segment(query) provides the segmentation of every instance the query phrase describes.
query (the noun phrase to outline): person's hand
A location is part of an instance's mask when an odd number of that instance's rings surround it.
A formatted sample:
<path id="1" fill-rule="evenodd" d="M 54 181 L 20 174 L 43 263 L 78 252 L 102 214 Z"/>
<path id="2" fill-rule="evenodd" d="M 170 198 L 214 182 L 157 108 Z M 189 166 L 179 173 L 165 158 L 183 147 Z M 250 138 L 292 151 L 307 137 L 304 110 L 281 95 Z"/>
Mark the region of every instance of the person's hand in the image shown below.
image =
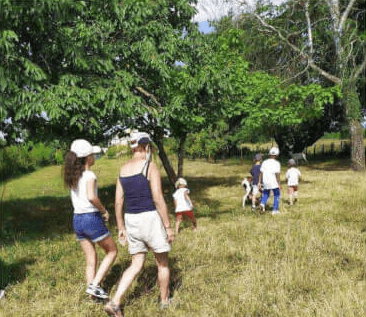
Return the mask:
<path id="1" fill-rule="evenodd" d="M 109 220 L 109 214 L 107 210 L 106 209 L 105 213 L 102 214 L 102 217 L 104 221 L 108 222 Z"/>
<path id="2" fill-rule="evenodd" d="M 166 228 L 167 237 L 167 241 L 170 243 L 172 243 L 173 242 L 175 238 L 173 230 L 171 227 L 167 227 L 169 228 Z"/>
<path id="3" fill-rule="evenodd" d="M 125 246 L 127 243 L 127 233 L 124 227 L 123 229 L 119 229 L 119 233 L 118 237 L 119 239 L 119 243 L 123 246 Z"/>

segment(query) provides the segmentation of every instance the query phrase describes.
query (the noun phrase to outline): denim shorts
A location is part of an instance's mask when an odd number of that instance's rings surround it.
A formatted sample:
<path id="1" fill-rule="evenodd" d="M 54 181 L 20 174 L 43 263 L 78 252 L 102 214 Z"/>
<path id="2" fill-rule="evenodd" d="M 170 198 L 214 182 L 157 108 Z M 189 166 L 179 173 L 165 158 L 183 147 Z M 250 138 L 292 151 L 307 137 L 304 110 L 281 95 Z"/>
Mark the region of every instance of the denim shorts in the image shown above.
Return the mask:
<path id="1" fill-rule="evenodd" d="M 79 241 L 85 240 L 86 239 L 90 239 L 93 243 L 98 242 L 103 240 L 111 234 L 105 224 L 100 212 L 94 212 L 92 213 L 74 214 L 73 223 L 74 231 Z"/>

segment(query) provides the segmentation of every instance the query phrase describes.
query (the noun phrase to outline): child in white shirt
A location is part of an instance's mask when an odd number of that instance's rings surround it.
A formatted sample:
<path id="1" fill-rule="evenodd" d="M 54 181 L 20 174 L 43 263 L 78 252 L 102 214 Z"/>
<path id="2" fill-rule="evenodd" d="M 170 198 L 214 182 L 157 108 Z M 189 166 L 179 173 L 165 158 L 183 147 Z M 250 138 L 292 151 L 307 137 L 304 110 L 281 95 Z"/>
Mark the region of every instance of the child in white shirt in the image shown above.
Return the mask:
<path id="1" fill-rule="evenodd" d="M 294 205 L 292 204 L 297 201 L 298 193 L 298 184 L 301 177 L 301 174 L 298 168 L 295 167 L 296 163 L 294 159 L 290 159 L 288 162 L 289 169 L 287 170 L 286 175 L 288 190 L 289 201 L 290 205 Z"/>
<path id="2" fill-rule="evenodd" d="M 176 190 L 173 195 L 175 206 L 176 220 L 175 227 L 175 231 L 178 235 L 180 223 L 182 222 L 184 216 L 188 217 L 192 222 L 194 231 L 198 230 L 196 220 L 193 213 L 193 204 L 189 196 L 189 190 L 187 187 L 187 183 L 185 179 L 179 178 L 175 184 Z"/>
<path id="3" fill-rule="evenodd" d="M 262 212 L 265 212 L 265 206 L 272 190 L 274 197 L 274 201 L 273 206 L 272 215 L 279 214 L 279 205 L 281 185 L 280 182 L 280 173 L 281 167 L 279 161 L 276 160 L 279 154 L 279 148 L 274 147 L 269 150 L 269 158 L 262 163 L 260 170 L 259 183 L 261 187 L 263 182 L 263 194 L 260 205 Z"/>

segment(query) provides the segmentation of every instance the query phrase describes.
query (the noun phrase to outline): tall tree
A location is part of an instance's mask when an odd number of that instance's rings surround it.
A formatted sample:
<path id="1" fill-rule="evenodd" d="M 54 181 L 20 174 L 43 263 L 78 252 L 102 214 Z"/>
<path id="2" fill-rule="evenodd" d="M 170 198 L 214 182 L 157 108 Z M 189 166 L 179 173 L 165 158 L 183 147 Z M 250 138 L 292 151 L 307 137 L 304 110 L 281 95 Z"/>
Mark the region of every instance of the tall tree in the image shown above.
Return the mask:
<path id="1" fill-rule="evenodd" d="M 16 126 L 28 129 L 32 137 L 63 136 L 68 140 L 77 137 L 85 137 L 97 143 L 108 137 L 107 132 L 132 119 L 150 118 L 143 129 L 150 130 L 161 151 L 160 155 L 164 159 L 164 149 L 160 147 L 162 132 L 170 115 L 172 102 L 171 86 L 177 73 L 176 61 L 187 60 L 185 56 L 190 50 L 181 50 L 184 32 L 190 32 L 197 29 L 197 25 L 190 21 L 196 11 L 192 5 L 196 1 L 151 1 L 147 0 L 107 1 L 34 0 L 25 2 L 5 1 L 0 2 L 0 52 L 2 57 L 0 61 L 0 101 L 2 105 L 0 112 L 0 130 L 4 131 L 9 128 L 9 120 Z M 174 181 L 175 176 L 165 160 L 164 165 L 171 180 Z M 8 134 L 8 140 L 15 137 Z"/>
<path id="2" fill-rule="evenodd" d="M 230 20 L 227 26 L 223 25 L 227 20 L 219 22 L 217 34 L 213 34 L 216 42 L 220 43 L 223 58 L 226 63 L 226 68 L 230 69 L 228 81 L 232 90 L 227 91 L 226 100 L 227 106 L 225 110 L 232 135 L 230 139 L 234 141 L 254 140 L 263 135 L 270 137 L 282 136 L 281 131 L 287 131 L 293 128 L 300 132 L 304 123 L 315 122 L 324 114 L 326 105 L 334 103 L 334 99 L 339 93 L 337 87 L 323 87 L 317 82 L 299 83 L 284 83 L 281 77 L 266 70 L 260 71 L 249 62 L 245 60 L 247 47 L 243 38 L 248 33 L 236 27 L 239 23 L 233 25 Z M 282 154 L 289 151 L 288 140 L 277 138 Z M 253 41 L 258 40 L 254 37 Z"/>
<path id="3" fill-rule="evenodd" d="M 276 35 L 278 41 L 290 48 L 293 60 L 303 67 L 299 75 L 312 70 L 334 85 L 340 87 L 342 94 L 341 106 L 349 129 L 351 141 L 351 165 L 354 170 L 365 170 L 365 151 L 363 143 L 363 130 L 361 124 L 361 106 L 357 89 L 357 84 L 364 75 L 366 64 L 366 48 L 364 0 L 359 1 L 351 0 L 347 1 L 331 0 L 314 1 L 310 0 L 291 0 L 280 6 L 259 6 L 255 12 L 243 15 L 243 18 L 255 18 L 257 22 L 257 28 L 263 32 Z"/>

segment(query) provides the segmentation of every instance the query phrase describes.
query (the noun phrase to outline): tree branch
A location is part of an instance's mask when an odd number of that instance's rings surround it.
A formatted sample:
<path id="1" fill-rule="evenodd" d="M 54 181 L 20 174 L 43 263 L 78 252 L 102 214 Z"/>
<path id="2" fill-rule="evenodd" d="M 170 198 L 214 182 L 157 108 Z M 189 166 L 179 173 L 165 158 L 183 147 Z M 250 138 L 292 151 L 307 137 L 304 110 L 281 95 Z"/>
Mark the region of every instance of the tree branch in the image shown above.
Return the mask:
<path id="1" fill-rule="evenodd" d="M 309 11 L 309 0 L 307 0 L 305 3 L 305 14 L 307 23 L 308 31 L 308 36 L 310 51 L 310 58 L 312 61 L 313 57 L 313 52 L 314 54 L 313 47 L 313 41 L 312 30 L 310 18 Z"/>
<path id="2" fill-rule="evenodd" d="M 346 21 L 351 10 L 353 6 L 356 1 L 357 0 L 351 0 L 348 4 L 348 5 L 341 18 L 338 28 L 340 34 L 344 26 L 345 21 Z"/>
<path id="3" fill-rule="evenodd" d="M 318 72 L 326 78 L 333 82 L 334 83 L 338 85 L 342 83 L 341 79 L 333 75 L 332 75 L 320 68 L 316 65 L 315 65 L 314 61 L 311 60 L 309 63 L 310 67 Z"/>
<path id="4" fill-rule="evenodd" d="M 359 67 L 355 73 L 353 77 L 354 79 L 358 78 L 365 69 L 366 67 L 366 56 L 365 56 L 363 61 L 361 65 Z"/>
<path id="5" fill-rule="evenodd" d="M 149 93 L 141 87 L 138 86 L 134 88 L 138 89 L 137 90 L 147 97 L 152 99 L 154 103 L 160 107 L 161 107 L 161 103 L 158 101 L 154 95 Z"/>
<path id="6" fill-rule="evenodd" d="M 295 51 L 299 53 L 301 57 L 305 57 L 308 61 L 310 67 L 314 70 L 321 74 L 323 76 L 331 81 L 336 84 L 341 84 L 341 79 L 337 77 L 332 75 L 315 65 L 314 61 L 310 58 L 308 54 L 305 53 L 286 39 L 279 30 L 272 26 L 266 23 L 258 14 L 254 14 L 255 17 L 260 21 L 263 26 L 277 33 L 281 40 L 283 41 Z"/>

